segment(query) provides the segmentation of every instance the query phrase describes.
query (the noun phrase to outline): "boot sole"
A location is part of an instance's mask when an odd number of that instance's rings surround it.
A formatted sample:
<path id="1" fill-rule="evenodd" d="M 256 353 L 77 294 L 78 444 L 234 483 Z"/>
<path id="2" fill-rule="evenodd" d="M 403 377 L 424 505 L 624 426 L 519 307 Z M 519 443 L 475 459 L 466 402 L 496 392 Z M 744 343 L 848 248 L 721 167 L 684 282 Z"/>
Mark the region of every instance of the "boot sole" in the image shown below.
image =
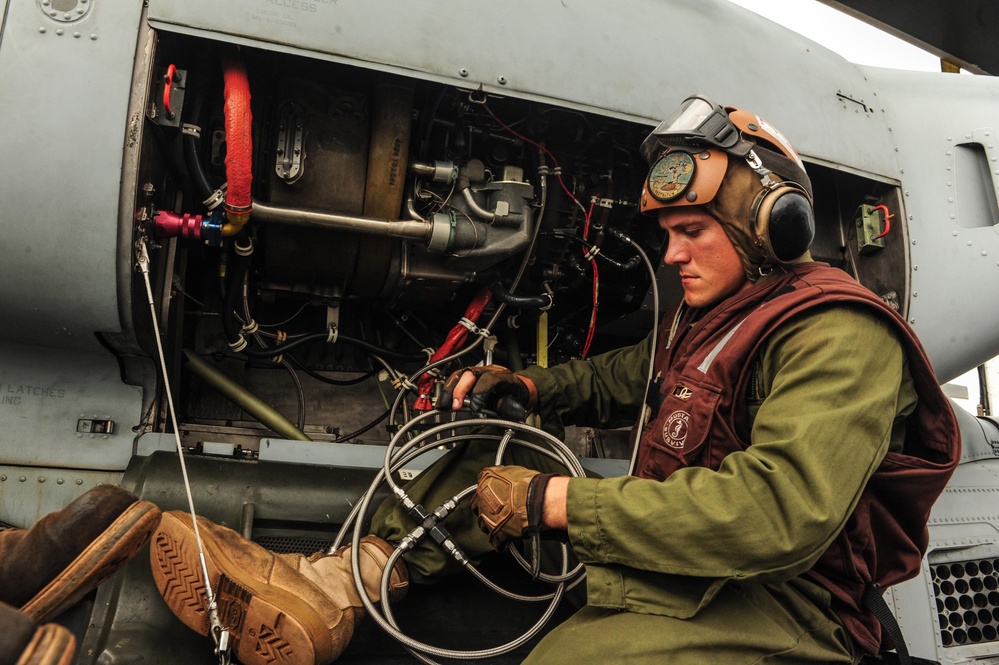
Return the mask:
<path id="1" fill-rule="evenodd" d="M 310 665 L 320 662 L 316 648 L 317 639 L 329 642 L 329 630 L 315 611 L 297 596 L 250 576 L 226 554 L 225 550 L 205 528 L 200 530 L 208 574 L 217 603 L 219 621 L 229 631 L 232 652 L 242 665 Z M 210 624 L 204 580 L 195 535 L 191 525 L 167 513 L 153 538 L 151 552 L 153 578 L 161 594 L 173 613 L 188 627 L 203 635 L 210 635 Z M 327 655 L 331 646 L 317 650 Z"/>
<path id="2" fill-rule="evenodd" d="M 148 542 L 160 519 L 160 509 L 150 502 L 139 500 L 131 505 L 57 576 L 20 609 L 35 621 L 41 623 L 58 615 L 78 602 L 84 596 L 126 564 Z"/>
<path id="3" fill-rule="evenodd" d="M 16 665 L 71 665 L 75 652 L 75 638 L 69 630 L 57 624 L 47 624 L 38 628 L 29 644 L 16 662 Z"/>

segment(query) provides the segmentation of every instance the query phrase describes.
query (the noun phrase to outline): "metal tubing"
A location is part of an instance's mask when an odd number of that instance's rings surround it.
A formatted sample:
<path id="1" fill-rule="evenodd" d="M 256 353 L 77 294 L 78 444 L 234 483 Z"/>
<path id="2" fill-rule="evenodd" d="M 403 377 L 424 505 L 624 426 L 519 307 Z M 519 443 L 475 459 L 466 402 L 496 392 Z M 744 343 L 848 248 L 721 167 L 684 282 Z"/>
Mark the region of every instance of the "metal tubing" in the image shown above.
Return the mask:
<path id="1" fill-rule="evenodd" d="M 183 352 L 191 370 L 223 395 L 283 438 L 291 440 L 312 441 L 309 437 L 275 409 L 245 388 L 235 382 L 191 351 L 184 348 Z"/>
<path id="2" fill-rule="evenodd" d="M 303 209 L 276 207 L 254 200 L 253 205 L 253 215 L 256 220 L 270 223 L 342 231 L 351 231 L 364 234 L 384 236 L 427 242 L 431 234 L 431 223 L 426 221 L 408 220 L 397 220 L 346 215 Z"/>
<path id="3" fill-rule="evenodd" d="M 469 188 L 465 187 L 461 192 L 468 206 L 475 215 L 484 220 L 490 222 L 494 220 L 496 216 L 495 214 L 484 209 L 475 201 Z"/>

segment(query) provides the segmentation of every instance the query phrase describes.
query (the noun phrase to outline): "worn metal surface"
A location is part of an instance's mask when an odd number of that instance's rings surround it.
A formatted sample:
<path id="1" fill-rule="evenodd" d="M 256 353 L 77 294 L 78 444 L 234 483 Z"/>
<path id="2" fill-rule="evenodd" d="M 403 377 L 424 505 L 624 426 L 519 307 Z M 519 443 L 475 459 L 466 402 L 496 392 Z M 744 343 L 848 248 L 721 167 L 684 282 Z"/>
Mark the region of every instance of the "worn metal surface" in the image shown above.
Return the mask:
<path id="1" fill-rule="evenodd" d="M 784 132 L 802 153 L 841 162 L 862 170 L 892 176 L 897 172 L 886 131 L 877 116 L 869 119 L 838 103 L 837 91 L 854 98 L 872 99 L 873 91 L 857 68 L 832 52 L 791 31 L 724 0 L 627 0 L 610 6 L 598 0 L 515 0 L 491 4 L 486 12 L 459 0 L 444 0 L 420 6 L 418 11 L 404 12 L 391 0 L 336 2 L 316 0 L 283 7 L 261 0 L 150 0 L 149 17 L 154 27 L 242 42 L 451 84 L 468 89 L 530 98 L 654 124 L 686 96 L 697 91 L 764 115 Z M 844 131 L 858 139 L 849 143 L 839 140 Z M 858 153 L 856 144 L 870 146 Z M 824 126 L 838 131 L 815 131 Z"/>
<path id="2" fill-rule="evenodd" d="M 9 464 L 112 470 L 123 470 L 132 456 L 133 427 L 141 420 L 141 389 L 122 384 L 117 364 L 109 352 L 99 348 L 91 353 L 82 350 L 44 349 L 23 343 L 3 342 L 0 346 L 0 431 L 2 435 L 2 460 Z M 80 420 L 114 421 L 114 431 L 110 433 L 82 431 Z"/>
<path id="3" fill-rule="evenodd" d="M 7 6 L 0 47 L 0 155 L 0 246 L 5 251 L 0 266 L 0 310 L 4 316 L 0 339 L 32 340 L 36 344 L 66 348 L 96 348 L 94 332 L 119 330 L 115 273 L 117 260 L 118 202 L 127 111 L 136 41 L 143 3 L 90 0 L 80 18 L 53 18 L 43 11 L 42 3 L 16 2 Z"/>

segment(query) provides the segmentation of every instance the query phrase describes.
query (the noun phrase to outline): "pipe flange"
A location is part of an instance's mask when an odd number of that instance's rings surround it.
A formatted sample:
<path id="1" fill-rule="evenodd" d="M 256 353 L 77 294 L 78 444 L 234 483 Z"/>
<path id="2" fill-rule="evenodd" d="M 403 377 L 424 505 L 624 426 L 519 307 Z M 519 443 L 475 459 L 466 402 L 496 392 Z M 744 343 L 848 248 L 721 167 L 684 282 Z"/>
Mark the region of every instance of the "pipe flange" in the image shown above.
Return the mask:
<path id="1" fill-rule="evenodd" d="M 446 252 L 451 243 L 457 221 L 453 213 L 439 212 L 435 213 L 431 221 L 430 236 L 427 242 L 427 250 L 433 253 L 442 253 Z"/>

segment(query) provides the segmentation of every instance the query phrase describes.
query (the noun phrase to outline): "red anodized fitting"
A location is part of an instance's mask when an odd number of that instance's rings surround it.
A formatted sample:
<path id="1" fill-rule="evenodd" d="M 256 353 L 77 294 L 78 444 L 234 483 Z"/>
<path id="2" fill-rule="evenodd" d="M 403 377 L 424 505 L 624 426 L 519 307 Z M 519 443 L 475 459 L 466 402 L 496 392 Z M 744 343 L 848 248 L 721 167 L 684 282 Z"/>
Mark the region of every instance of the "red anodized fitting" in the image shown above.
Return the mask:
<path id="1" fill-rule="evenodd" d="M 181 215 L 170 211 L 159 210 L 154 217 L 154 228 L 156 236 L 162 238 L 178 237 L 197 240 L 201 240 L 203 219 L 202 215 L 185 214 Z"/>

